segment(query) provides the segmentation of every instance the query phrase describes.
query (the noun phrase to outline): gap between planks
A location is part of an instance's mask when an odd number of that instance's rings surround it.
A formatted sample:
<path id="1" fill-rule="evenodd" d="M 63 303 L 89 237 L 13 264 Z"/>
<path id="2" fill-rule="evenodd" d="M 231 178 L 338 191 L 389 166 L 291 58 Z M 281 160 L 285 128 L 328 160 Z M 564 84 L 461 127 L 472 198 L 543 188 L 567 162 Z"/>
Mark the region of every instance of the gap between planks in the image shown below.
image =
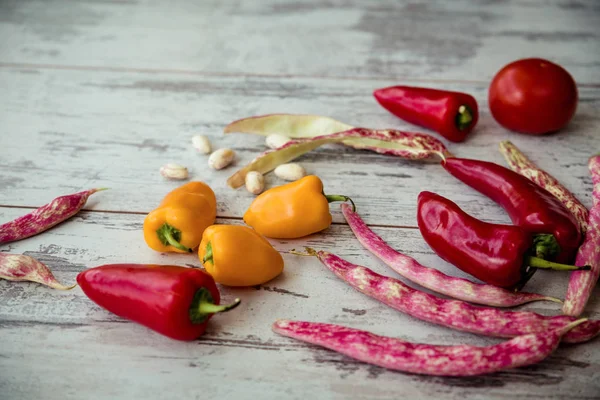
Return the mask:
<path id="1" fill-rule="evenodd" d="M 145 215 L 149 212 L 137 211 L 125 211 L 113 210 L 91 209 L 82 208 L 80 211 L 94 213 L 122 214 L 123 215 Z M 403 229 L 419 229 L 418 226 L 397 225 L 377 224 L 368 224 L 369 227 L 378 228 Z M 30 206 L 8 205 L 0 204 L 0 209 L 3 208 L 17 209 L 34 210 L 40 207 Z M 225 216 L 221 216 L 217 215 L 216 219 L 227 220 L 241 221 L 244 219 L 241 217 Z M 333 221 L 331 225 L 347 225 L 347 223 L 342 223 Z"/>
<path id="2" fill-rule="evenodd" d="M 256 78 L 291 79 L 297 78 L 304 79 L 352 80 L 375 81 L 399 81 L 416 82 L 449 83 L 488 84 L 489 80 L 442 79 L 440 78 L 420 78 L 384 75 L 376 77 L 339 75 L 283 74 L 253 73 L 234 73 L 177 69 L 136 68 L 101 66 L 84 66 L 53 64 L 19 63 L 4 63 L 0 62 L 0 68 L 12 68 L 35 69 L 58 70 L 83 71 L 125 73 L 189 75 L 211 77 L 229 77 L 233 78 L 237 77 Z M 578 87 L 595 88 L 600 88 L 600 83 L 587 83 L 577 82 Z"/>

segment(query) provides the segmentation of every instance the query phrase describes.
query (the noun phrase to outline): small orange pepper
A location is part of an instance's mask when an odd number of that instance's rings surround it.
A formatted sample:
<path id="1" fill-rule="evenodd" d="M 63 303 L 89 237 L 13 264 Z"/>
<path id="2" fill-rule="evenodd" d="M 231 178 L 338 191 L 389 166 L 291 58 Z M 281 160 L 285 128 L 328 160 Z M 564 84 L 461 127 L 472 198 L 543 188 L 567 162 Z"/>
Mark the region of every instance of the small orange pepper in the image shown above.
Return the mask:
<path id="1" fill-rule="evenodd" d="M 161 252 L 174 252 L 183 253 L 190 252 L 200 244 L 204 230 L 215 222 L 216 216 L 216 197 L 211 188 L 203 182 L 195 181 L 186 184 L 175 189 L 167 194 L 157 208 L 148 214 L 145 219 L 143 228 L 145 241 L 151 249 Z"/>
<path id="2" fill-rule="evenodd" d="M 349 197 L 340 195 L 324 195 L 323 190 L 323 183 L 317 176 L 309 175 L 297 181 L 267 190 L 257 197 L 250 206 L 243 217 L 245 223 L 251 226 L 258 232 L 267 237 L 283 239 L 290 239 L 303 237 L 323 230 L 331 225 L 332 217 L 329 211 L 329 203 L 335 201 L 350 201 L 355 209 L 354 204 Z"/>
<path id="3" fill-rule="evenodd" d="M 204 231 L 198 254 L 206 270 L 216 282 L 230 286 L 250 286 L 262 284 L 278 276 L 283 271 L 284 263 L 282 256 L 264 237 L 249 227 L 237 225 L 212 225 Z"/>

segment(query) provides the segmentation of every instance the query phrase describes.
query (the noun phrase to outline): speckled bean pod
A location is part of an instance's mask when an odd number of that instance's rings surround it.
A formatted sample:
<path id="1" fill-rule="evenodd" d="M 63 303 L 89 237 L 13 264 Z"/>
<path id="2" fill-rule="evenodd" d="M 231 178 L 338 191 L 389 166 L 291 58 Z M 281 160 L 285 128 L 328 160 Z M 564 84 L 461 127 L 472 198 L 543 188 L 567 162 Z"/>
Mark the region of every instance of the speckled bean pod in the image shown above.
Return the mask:
<path id="1" fill-rule="evenodd" d="M 18 254 L 11 254 L 0 252 L 0 279 L 4 279 L 14 281 L 30 281 L 40 283 L 55 289 L 62 290 L 69 290 L 76 285 L 68 286 L 60 284 L 53 275 L 49 268 L 44 264 L 30 256 Z"/>
<path id="2" fill-rule="evenodd" d="M 292 140 L 277 149 L 267 151 L 261 154 L 243 168 L 239 170 L 227 180 L 227 184 L 234 189 L 244 185 L 246 174 L 251 171 L 256 171 L 265 174 L 273 169 L 325 144 L 345 142 L 352 138 L 352 147 L 376 152 L 382 154 L 392 155 L 413 160 L 423 159 L 437 155 L 443 159 L 451 155 L 442 142 L 432 136 L 422 133 L 407 132 L 395 130 L 377 130 L 361 128 L 356 128 L 345 131 L 303 139 Z"/>
<path id="3" fill-rule="evenodd" d="M 322 263 L 339 277 L 361 292 L 397 310 L 419 319 L 458 330 L 496 337 L 511 337 L 559 329 L 570 323 L 575 321 L 575 318 L 562 315 L 551 317 L 544 316 L 533 312 L 521 311 L 512 311 L 474 306 L 464 301 L 443 299 L 435 296 L 412 288 L 398 280 L 378 274 L 368 268 L 350 263 L 331 253 L 320 251 L 315 254 Z M 600 334 L 600 321 L 588 321 L 567 333 L 563 338 L 565 342 L 576 343 L 589 340 Z"/>
<path id="4" fill-rule="evenodd" d="M 589 213 L 587 230 L 584 241 L 578 250 L 575 262 L 575 265 L 590 265 L 591 269 L 587 271 L 576 271 L 571 273 L 565 301 L 563 307 L 563 313 L 567 315 L 578 316 L 583 312 L 585 307 L 600 276 L 600 155 L 590 158 L 588 164 L 593 184 L 593 205 Z"/>
<path id="5" fill-rule="evenodd" d="M 277 320 L 272 327 L 273 331 L 281 335 L 324 347 L 364 362 L 395 370 L 419 374 L 443 376 L 475 376 L 534 364 L 546 358 L 558 347 L 562 335 L 584 321 L 580 320 L 550 331 L 520 336 L 499 344 L 483 347 L 464 345 L 445 346 L 414 343 L 395 338 L 376 335 L 369 332 L 331 324 L 283 320 Z"/>
<path id="6" fill-rule="evenodd" d="M 513 144 L 509 141 L 504 141 L 499 144 L 500 151 L 509 165 L 511 169 L 527 178 L 552 194 L 564 204 L 568 210 L 570 210 L 578 222 L 582 233 L 585 233 L 587 229 L 588 211 L 584 205 L 567 189 L 555 178 L 545 171 L 538 167 L 530 160 Z"/>
<path id="7" fill-rule="evenodd" d="M 425 267 L 412 258 L 397 251 L 392 248 L 369 228 L 356 212 L 348 205 L 342 204 L 342 211 L 346 220 L 359 241 L 362 245 L 400 275 L 407 279 L 433 291 L 458 299 L 484 305 L 499 307 L 511 307 L 535 301 L 545 300 L 559 302 L 556 298 L 533 293 L 519 292 L 514 292 L 491 285 L 474 283 L 466 279 L 449 276 L 436 269 Z"/>
<path id="8" fill-rule="evenodd" d="M 5 243 L 23 239 L 40 233 L 62 222 L 76 214 L 85 204 L 90 195 L 97 192 L 106 189 L 92 189 L 73 194 L 57 197 L 49 203 L 37 209 L 32 212 L 0 226 L 0 243 Z"/>

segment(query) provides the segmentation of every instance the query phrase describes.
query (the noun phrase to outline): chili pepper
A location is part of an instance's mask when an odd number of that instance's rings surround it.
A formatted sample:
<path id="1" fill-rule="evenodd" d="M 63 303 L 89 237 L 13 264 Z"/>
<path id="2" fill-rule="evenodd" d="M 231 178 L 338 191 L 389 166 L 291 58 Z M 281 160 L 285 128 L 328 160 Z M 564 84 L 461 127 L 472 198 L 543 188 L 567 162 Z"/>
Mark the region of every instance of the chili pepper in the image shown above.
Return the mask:
<path id="1" fill-rule="evenodd" d="M 15 254 L 0 252 L 0 279 L 4 279 L 12 281 L 30 281 L 40 283 L 55 289 L 62 290 L 67 290 L 71 289 L 76 285 L 68 286 L 60 284 L 46 265 L 35 259 L 27 255 Z"/>
<path id="2" fill-rule="evenodd" d="M 589 269 L 589 266 L 579 267 L 554 263 L 544 259 L 555 255 L 559 251 L 555 238 L 548 233 L 535 236 L 518 226 L 510 225 L 493 224 L 481 221 L 469 215 L 448 199 L 427 191 L 419 193 L 417 217 L 421 234 L 430 247 L 443 259 L 482 281 L 495 286 L 511 288 L 519 284 L 522 286 L 531 275 L 528 273 L 529 267 L 565 270 Z M 533 255 L 543 255 L 543 259 Z"/>
<path id="3" fill-rule="evenodd" d="M 273 331 L 281 335 L 324 347 L 364 362 L 395 370 L 419 374 L 442 376 L 475 376 L 534 364 L 548 357 L 558 346 L 563 335 L 586 320 L 582 319 L 548 332 L 524 335 L 499 344 L 483 347 L 464 345 L 434 345 L 409 342 L 396 338 L 381 336 L 368 332 L 338 325 L 300 321 L 278 320 L 272 326 Z"/>
<path id="4" fill-rule="evenodd" d="M 588 162 L 589 170 L 591 174 L 593 185 L 593 205 L 589 212 L 588 227 L 583 244 L 580 247 L 576 256 L 576 263 L 583 263 L 591 266 L 591 271 L 575 271 L 571 275 L 565 300 L 562 311 L 566 315 L 577 316 L 582 313 L 600 276 L 600 154 L 590 158 Z"/>
<path id="5" fill-rule="evenodd" d="M 43 232 L 75 215 L 85 204 L 89 196 L 99 191 L 106 190 L 106 188 L 100 188 L 98 189 L 92 189 L 76 193 L 58 197 L 53 200 L 49 203 L 27 214 L 7 223 L 0 225 L 0 243 L 6 243 L 27 238 Z"/>
<path id="6" fill-rule="evenodd" d="M 427 88 L 403 86 L 394 86 L 375 90 L 374 95 L 379 104 L 396 116 L 411 123 L 436 131 L 449 140 L 456 142 L 462 142 L 468 133 L 474 128 L 478 121 L 478 105 L 473 96 L 465 93 Z"/>
<path id="7" fill-rule="evenodd" d="M 324 265 L 337 276 L 362 293 L 375 299 L 388 306 L 418 319 L 458 330 L 494 337 L 513 337 L 526 334 L 546 332 L 560 328 L 576 320 L 575 318 L 563 315 L 551 317 L 528 311 L 512 311 L 474 306 L 461 300 L 444 299 L 410 287 L 399 280 L 378 274 L 368 268 L 353 264 L 331 253 L 321 251 L 312 253 Z M 600 334 L 600 320 L 592 320 L 585 323 L 568 333 L 562 340 L 568 343 L 578 343 L 588 341 Z"/>
<path id="8" fill-rule="evenodd" d="M 216 198 L 211 188 L 203 182 L 195 181 L 181 186 L 168 193 L 161 202 L 158 207 L 147 215 L 144 221 L 144 238 L 148 246 L 154 250 L 161 252 L 176 252 L 181 253 L 190 252 L 199 245 L 204 230 L 215 222 L 216 216 Z"/>
<path id="9" fill-rule="evenodd" d="M 513 144 L 509 141 L 504 141 L 499 144 L 500 151 L 512 170 L 524 176 L 556 197 L 573 215 L 577 221 L 582 235 L 587 229 L 588 210 L 578 199 L 555 178 L 545 171 L 538 167 L 530 160 Z"/>
<path id="10" fill-rule="evenodd" d="M 474 283 L 466 279 L 450 276 L 436 269 L 425 267 L 412 258 L 393 249 L 367 226 L 357 213 L 353 212 L 347 204 L 341 204 L 342 212 L 347 222 L 361 244 L 372 253 L 399 274 L 409 280 L 435 292 L 473 303 L 497 307 L 511 307 L 535 301 L 545 300 L 559 302 L 556 298 L 533 293 L 511 291 L 491 285 Z"/>
<path id="11" fill-rule="evenodd" d="M 394 155 L 403 158 L 416 160 L 430 157 L 436 155 L 442 158 L 451 156 L 443 144 L 435 138 L 427 134 L 397 131 L 398 130 L 374 130 L 362 128 L 354 128 L 347 131 L 318 136 L 300 140 L 292 140 L 276 150 L 269 150 L 260 155 L 229 178 L 227 182 L 230 187 L 238 188 L 244 185 L 246 174 L 251 171 L 257 171 L 264 174 L 274 169 L 279 165 L 284 164 L 298 157 L 323 145 L 331 143 L 349 143 L 352 148 L 370 150 L 382 154 Z"/>
<path id="12" fill-rule="evenodd" d="M 329 211 L 329 203 L 336 201 L 350 201 L 354 205 L 350 197 L 339 195 L 323 195 L 323 182 L 316 176 L 310 175 L 297 181 L 267 190 L 254 200 L 244 215 L 244 222 L 252 227 L 261 234 L 268 237 L 282 239 L 300 238 L 323 230 L 329 227 L 332 221 L 332 217 Z"/>
<path id="13" fill-rule="evenodd" d="M 224 312 L 239 306 L 240 300 L 236 299 L 231 305 L 220 305 L 220 294 L 212 277 L 202 270 L 171 265 L 113 264 L 109 264 L 89 269 L 78 274 L 77 281 L 86 296 L 103 308 L 123 318 L 136 322 L 170 338 L 181 340 L 194 340 L 204 333 L 208 322 L 214 313 Z"/>
<path id="14" fill-rule="evenodd" d="M 249 227 L 236 225 L 214 225 L 207 228 L 204 232 L 199 249 L 199 257 L 207 271 L 218 283 L 231 286 L 252 286 L 264 283 L 278 276 L 283 270 L 284 262 L 282 257 L 264 237 Z"/>
<path id="15" fill-rule="evenodd" d="M 509 169 L 494 163 L 476 160 L 457 158 L 448 158 L 441 163 L 447 171 L 458 179 L 487 196 L 504 208 L 514 224 L 519 226 L 534 234 L 541 233 L 553 234 L 560 247 L 560 252 L 556 257 L 556 261 L 562 263 L 568 263 L 573 260 L 574 255 L 581 241 L 581 236 L 577 222 L 569 210 L 554 196 L 528 179 Z"/>

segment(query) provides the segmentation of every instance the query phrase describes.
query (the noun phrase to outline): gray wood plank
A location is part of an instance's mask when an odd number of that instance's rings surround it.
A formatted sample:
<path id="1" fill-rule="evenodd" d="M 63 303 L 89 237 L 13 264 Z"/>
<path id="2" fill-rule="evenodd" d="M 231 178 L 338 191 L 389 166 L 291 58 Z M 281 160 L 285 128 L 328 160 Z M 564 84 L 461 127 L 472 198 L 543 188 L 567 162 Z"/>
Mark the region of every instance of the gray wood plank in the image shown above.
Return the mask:
<path id="1" fill-rule="evenodd" d="M 68 292 L 54 291 L 33 283 L 0 281 L 0 392 L 10 398 L 169 398 L 219 396 L 242 398 L 298 398 L 308 396 L 319 398 L 447 398 L 562 398 L 583 399 L 597 396 L 600 370 L 597 340 L 584 345 L 562 347 L 549 359 L 535 366 L 476 378 L 434 378 L 393 372 L 361 363 L 328 351 L 280 337 L 270 331 L 270 325 L 277 318 L 291 318 L 336 323 L 415 341 L 442 344 L 492 344 L 498 340 L 454 331 L 419 321 L 390 309 L 348 287 L 312 258 L 289 255 L 289 250 L 307 245 L 328 250 L 390 276 L 396 275 L 363 250 L 345 225 L 335 225 L 324 233 L 302 240 L 272 243 L 284 256 L 286 266 L 283 275 L 259 288 L 236 289 L 221 287 L 225 302 L 240 296 L 243 302 L 237 310 L 212 318 L 209 331 L 200 340 L 188 343 L 173 341 L 112 315 L 91 303 L 78 287 Z M 64 283 L 73 282 L 79 270 L 105 263 L 128 262 L 200 265 L 194 255 L 159 254 L 146 248 L 140 232 L 143 215 L 83 212 L 71 220 L 43 234 L 16 243 L 0 245 L 0 250 L 28 254 L 46 263 Z M 432 254 L 415 229 L 377 228 L 376 232 L 395 247 L 404 250 L 425 264 L 459 276 L 464 275 Z M 529 289 L 560 296 L 566 291 L 566 275 L 540 272 L 530 282 Z M 554 303 L 536 303 L 521 308 L 548 314 L 560 312 Z M 591 317 L 600 317 L 600 296 L 595 296 L 588 309 Z M 0 218 L 9 219 L 19 215 L 22 209 L 0 208 Z M 225 224 L 240 221 L 220 220 Z"/>
<path id="2" fill-rule="evenodd" d="M 384 111 L 371 96 L 371 89 L 393 83 L 388 81 L 357 81 L 350 85 L 346 81 L 300 78 L 184 77 L 174 74 L 117 73 L 14 68 L 0 70 L 0 91 L 5 95 L 0 110 L 0 205 L 39 206 L 59 195 L 94 187 L 109 186 L 111 190 L 94 195 L 86 207 L 92 209 L 147 213 L 156 206 L 164 194 L 181 183 L 165 181 L 158 173 L 159 167 L 168 162 L 182 163 L 191 169 L 191 178 L 205 181 L 213 187 L 219 200 L 219 216 L 240 218 L 254 197 L 244 190 L 232 190 L 225 185 L 226 178 L 265 149 L 262 137 L 241 134 L 223 135 L 222 130 L 227 123 L 242 117 L 279 112 L 302 113 L 326 115 L 357 126 L 419 130 Z M 415 226 L 415 203 L 419 191 L 431 190 L 451 198 L 475 216 L 490 221 L 508 221 L 503 211 L 493 203 L 445 173 L 436 162 L 415 162 L 337 146 L 326 146 L 299 159 L 309 172 L 323 178 L 327 192 L 345 194 L 354 198 L 363 216 L 370 224 Z M 482 109 L 480 124 L 465 143 L 447 145 L 456 155 L 504 163 L 496 145 L 502 140 L 510 139 L 542 167 L 552 173 L 589 207 L 591 183 L 586 165 L 587 158 L 598 151 L 600 88 L 581 87 L 578 111 L 571 124 L 561 133 L 543 137 L 535 137 L 508 132 L 494 122 L 486 106 L 486 85 L 473 83 L 453 83 L 442 87 L 470 92 L 477 98 Z M 189 138 L 198 132 L 209 135 L 215 147 L 232 147 L 238 154 L 236 165 L 221 171 L 209 170 L 206 157 L 195 154 Z M 271 174 L 267 176 L 268 187 L 284 183 Z M 334 210 L 336 222 L 344 219 Z"/>
<path id="3" fill-rule="evenodd" d="M 580 83 L 600 83 L 600 7 L 597 1 L 551 0 L 485 2 L 457 1 L 449 2 L 377 1 L 289 1 L 271 0 L 255 2 L 225 1 L 105 1 L 99 0 L 77 1 L 60 0 L 44 1 L 7 0 L 0 3 L 0 62 L 45 64 L 113 69 L 173 70 L 214 74 L 267 74 L 358 78 L 387 77 L 418 79 L 488 80 L 505 64 L 516 59 L 533 56 L 546 57 L 565 66 Z"/>

